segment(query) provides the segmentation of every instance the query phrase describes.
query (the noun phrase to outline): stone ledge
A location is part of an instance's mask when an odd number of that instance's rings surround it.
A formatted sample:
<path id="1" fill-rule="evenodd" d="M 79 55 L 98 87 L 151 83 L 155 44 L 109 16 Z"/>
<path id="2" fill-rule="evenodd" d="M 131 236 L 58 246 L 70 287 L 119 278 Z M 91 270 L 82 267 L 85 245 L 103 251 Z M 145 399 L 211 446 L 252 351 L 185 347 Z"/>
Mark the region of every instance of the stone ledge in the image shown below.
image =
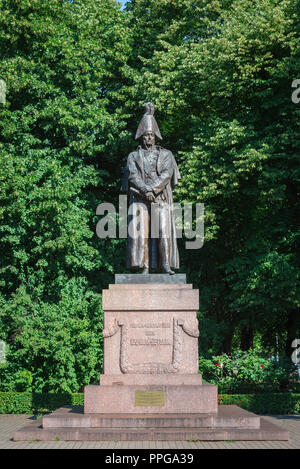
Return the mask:
<path id="1" fill-rule="evenodd" d="M 115 284 L 155 284 L 159 283 L 164 284 L 186 284 L 186 274 L 176 274 L 172 275 L 160 273 L 154 274 L 134 274 L 115 274 Z"/>
<path id="2" fill-rule="evenodd" d="M 217 414 L 205 414 L 201 413 L 197 414 L 165 414 L 161 415 L 153 414 L 83 414 L 83 406 L 74 407 L 68 406 L 59 409 L 49 415 L 43 416 L 43 428 L 132 428 L 205 428 L 211 427 L 220 428 L 233 428 L 237 427 L 246 429 L 260 428 L 260 417 L 234 405 L 220 406 Z"/>
<path id="3" fill-rule="evenodd" d="M 130 284 L 109 284 L 109 291 L 116 290 L 137 290 L 135 289 L 142 290 L 163 290 L 168 291 L 176 289 L 192 290 L 193 288 L 192 284 L 165 284 L 161 283 L 141 284 L 143 283 L 137 284 L 132 284 L 134 283 Z"/>
<path id="4" fill-rule="evenodd" d="M 166 375 L 162 374 L 156 374 L 158 375 L 151 374 L 147 375 L 143 374 L 121 374 L 115 375 L 104 374 L 100 375 L 100 386 L 111 385 L 173 385 L 202 385 L 202 374 L 182 374 L 178 373 L 173 375 L 171 374 Z"/>
<path id="5" fill-rule="evenodd" d="M 102 305 L 104 311 L 183 311 L 193 311 L 197 312 L 199 309 L 199 292 L 197 289 L 181 288 L 172 288 L 172 290 L 165 288 L 156 289 L 150 288 L 138 288 L 141 286 L 137 285 L 135 289 L 133 284 L 131 289 L 123 289 L 120 284 L 121 288 L 103 289 Z"/>

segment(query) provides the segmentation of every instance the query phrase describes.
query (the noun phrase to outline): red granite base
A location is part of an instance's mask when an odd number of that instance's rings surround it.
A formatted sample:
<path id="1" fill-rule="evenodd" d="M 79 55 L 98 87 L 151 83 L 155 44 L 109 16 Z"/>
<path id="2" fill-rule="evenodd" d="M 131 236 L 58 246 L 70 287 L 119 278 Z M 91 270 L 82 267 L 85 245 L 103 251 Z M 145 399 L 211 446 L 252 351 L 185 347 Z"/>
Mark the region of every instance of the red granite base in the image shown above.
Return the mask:
<path id="1" fill-rule="evenodd" d="M 85 407 L 64 407 L 18 430 L 14 435 L 14 440 L 30 440 L 99 441 L 129 440 L 133 441 L 196 440 L 289 440 L 289 435 L 286 430 L 236 406 L 218 406 L 217 387 L 202 381 L 198 371 L 198 329 L 197 312 L 199 308 L 199 292 L 186 284 L 116 284 L 103 291 L 104 327 L 104 373 L 100 379 L 100 385 L 85 386 Z"/>
<path id="2" fill-rule="evenodd" d="M 17 441 L 39 440 L 46 441 L 59 439 L 65 441 L 183 441 L 195 440 L 210 441 L 242 440 L 246 441 L 279 440 L 289 440 L 289 435 L 288 431 L 234 405 L 219 406 L 217 414 L 169 414 L 165 415 L 157 414 L 87 414 L 83 412 L 83 407 L 77 406 L 61 408 L 49 415 L 35 421 L 15 432 L 13 439 Z"/>
<path id="3" fill-rule="evenodd" d="M 90 385 L 85 387 L 84 394 L 84 412 L 88 414 L 107 414 L 105 413 L 116 414 L 129 413 L 136 414 L 153 413 L 157 414 L 198 413 L 216 413 L 218 400 L 217 387 L 208 383 L 204 383 L 199 385 L 102 385 Z M 164 405 L 156 405 L 136 406 L 135 400 L 137 391 L 146 392 L 161 391 L 164 396 Z"/>

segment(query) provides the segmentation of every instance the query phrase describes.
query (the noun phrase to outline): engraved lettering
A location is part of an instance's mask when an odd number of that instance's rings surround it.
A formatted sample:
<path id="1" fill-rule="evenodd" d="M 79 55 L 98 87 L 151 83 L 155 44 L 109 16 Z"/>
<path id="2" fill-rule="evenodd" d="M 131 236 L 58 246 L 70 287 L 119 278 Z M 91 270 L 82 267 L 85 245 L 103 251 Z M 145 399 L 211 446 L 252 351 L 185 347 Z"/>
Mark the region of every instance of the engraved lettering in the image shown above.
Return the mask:
<path id="1" fill-rule="evenodd" d="M 148 345 L 152 346 L 163 345 L 172 345 L 172 341 L 168 339 L 162 339 L 155 338 L 151 339 L 130 339 L 130 345 Z"/>
<path id="2" fill-rule="evenodd" d="M 124 321 L 119 320 L 118 323 L 121 329 L 120 365 L 121 373 L 136 374 L 161 374 L 178 373 L 180 369 L 182 360 L 182 341 L 180 331 L 182 327 L 177 324 L 177 320 L 173 317 L 173 345 L 172 362 L 168 364 L 157 362 L 153 362 L 141 364 L 133 364 L 129 361 L 128 354 L 128 349 L 130 346 L 130 341 L 128 337 L 128 332 L 129 328 Z"/>
<path id="3" fill-rule="evenodd" d="M 168 323 L 132 323 L 128 326 L 131 328 L 170 328 L 172 324 Z"/>

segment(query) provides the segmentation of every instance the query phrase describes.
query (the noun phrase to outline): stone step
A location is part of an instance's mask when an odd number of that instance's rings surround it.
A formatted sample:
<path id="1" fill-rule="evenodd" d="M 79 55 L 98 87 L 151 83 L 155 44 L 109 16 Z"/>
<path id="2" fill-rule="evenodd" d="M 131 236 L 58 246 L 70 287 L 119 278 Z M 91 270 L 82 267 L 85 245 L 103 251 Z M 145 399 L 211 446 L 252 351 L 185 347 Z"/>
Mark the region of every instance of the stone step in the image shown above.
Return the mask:
<path id="1" fill-rule="evenodd" d="M 159 273 L 153 274 L 136 274 L 130 273 L 132 274 L 115 274 L 115 284 L 119 285 L 122 284 L 144 284 L 148 285 L 155 284 L 162 284 L 166 285 L 175 284 L 186 284 L 186 274 L 182 273 L 173 275 Z"/>
<path id="2" fill-rule="evenodd" d="M 85 414 L 82 407 L 64 407 L 59 409 L 51 414 L 44 416 L 42 420 L 43 428 L 56 428 L 60 427 L 67 428 L 118 428 L 133 428 L 137 429 L 148 428 L 154 428 L 158 429 L 167 428 L 210 428 L 208 427 L 221 428 L 225 427 L 232 428 L 236 427 L 243 428 L 260 428 L 260 417 L 234 405 L 220 406 L 217 414 L 143 414 Z"/>
<path id="3" fill-rule="evenodd" d="M 136 374 L 120 374 L 116 375 L 100 374 L 100 386 L 113 385 L 129 385 L 133 386 L 140 385 L 152 385 L 156 386 L 163 385 L 161 386 L 174 385 L 182 386 L 191 385 L 202 385 L 202 378 L 201 374 L 169 374 L 165 375 L 161 374 L 150 374 L 146 375 Z"/>
<path id="4" fill-rule="evenodd" d="M 289 440 L 289 435 L 287 431 L 261 418 L 261 423 L 260 428 L 255 429 L 235 428 L 146 428 L 77 428 L 42 428 L 41 423 L 41 418 L 24 427 L 16 432 L 13 437 L 14 441 L 30 441 L 34 440 L 47 441 L 55 440 L 72 441 L 198 441 L 221 441 L 236 440 L 240 441 L 285 440 Z"/>

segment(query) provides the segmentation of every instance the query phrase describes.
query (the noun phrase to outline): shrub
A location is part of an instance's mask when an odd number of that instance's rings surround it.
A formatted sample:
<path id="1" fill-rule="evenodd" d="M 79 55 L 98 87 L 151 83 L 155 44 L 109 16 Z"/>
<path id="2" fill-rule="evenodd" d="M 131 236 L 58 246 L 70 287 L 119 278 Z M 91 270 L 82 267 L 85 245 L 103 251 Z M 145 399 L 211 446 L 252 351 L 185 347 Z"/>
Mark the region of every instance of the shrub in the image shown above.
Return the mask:
<path id="1" fill-rule="evenodd" d="M 287 390 L 296 392 L 299 388 L 298 375 L 293 364 L 283 362 L 279 363 L 274 359 L 262 357 L 257 354 L 255 350 L 243 351 L 238 350 L 234 355 L 230 356 L 224 354 L 207 359 L 200 357 L 199 362 L 199 370 L 203 375 L 203 379 L 213 384 L 217 385 L 220 393 L 231 393 L 260 392 L 277 392 Z"/>
<path id="2" fill-rule="evenodd" d="M 74 393 L 70 394 L 66 393 L 41 393 L 19 392 L 0 392 L 0 414 L 16 414 L 47 413 L 65 405 L 83 405 L 84 399 L 83 393 Z"/>
<path id="3" fill-rule="evenodd" d="M 65 393 L 80 392 L 85 385 L 98 381 L 102 366 L 103 352 L 103 340 L 101 332 L 103 327 L 103 312 L 101 306 L 101 295 L 90 291 L 85 280 L 73 280 L 66 283 L 63 289 L 61 299 L 55 304 L 44 302 L 33 303 L 21 289 L 18 294 L 12 296 L 10 304 L 3 304 L 0 308 L 0 333 L 6 329 L 7 336 L 3 335 L 9 342 L 5 363 L 0 364 L 0 391 L 15 392 L 32 391 L 38 393 Z"/>
<path id="4" fill-rule="evenodd" d="M 231 395 L 227 394 L 223 394 L 219 395 L 219 405 L 227 405 L 234 404 L 246 410 L 259 414 L 300 414 L 300 394 L 284 393 L 256 393 L 254 394 L 235 394 Z"/>

